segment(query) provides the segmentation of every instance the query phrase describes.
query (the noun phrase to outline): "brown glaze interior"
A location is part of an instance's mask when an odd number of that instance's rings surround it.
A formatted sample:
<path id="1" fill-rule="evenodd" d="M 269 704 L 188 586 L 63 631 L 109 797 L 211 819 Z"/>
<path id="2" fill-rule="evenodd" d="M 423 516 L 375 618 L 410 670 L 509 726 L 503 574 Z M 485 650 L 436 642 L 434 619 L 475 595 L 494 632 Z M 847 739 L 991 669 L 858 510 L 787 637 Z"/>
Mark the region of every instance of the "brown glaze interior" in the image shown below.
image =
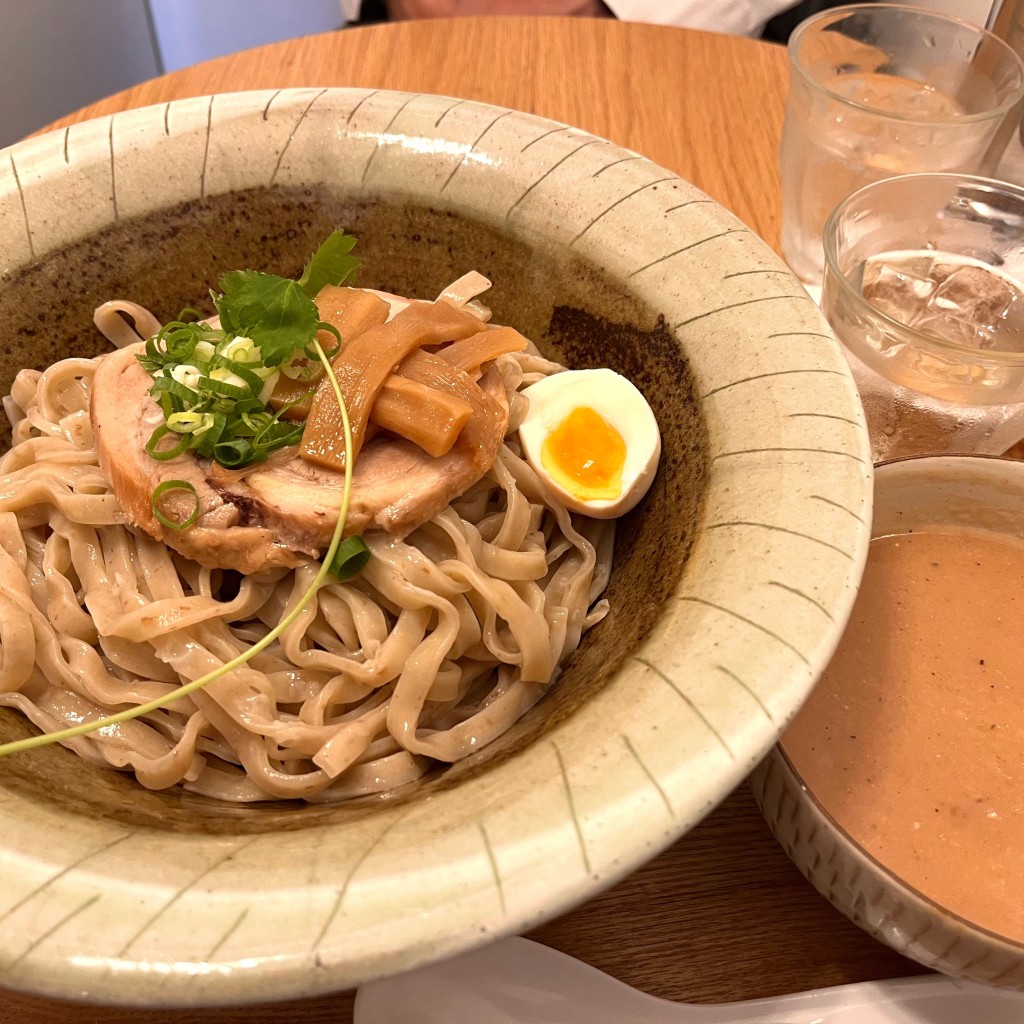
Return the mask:
<path id="1" fill-rule="evenodd" d="M 99 355 L 108 346 L 92 325 L 92 311 L 101 302 L 118 296 L 140 302 L 166 321 L 187 305 L 209 305 L 208 292 L 223 270 L 246 267 L 296 276 L 318 242 L 339 225 L 359 236 L 360 285 L 428 297 L 468 269 L 478 269 L 496 283 L 486 298 L 497 322 L 513 324 L 571 367 L 609 366 L 633 380 L 650 401 L 662 430 L 664 451 L 658 478 L 644 502 L 618 525 L 615 568 L 607 593 L 613 610 L 605 621 L 586 636 L 552 692 L 503 739 L 451 768 L 441 769 L 390 798 L 391 804 L 453 787 L 515 754 L 574 712 L 613 677 L 626 655 L 648 634 L 682 572 L 694 538 L 706 473 L 706 432 L 684 356 L 658 314 L 599 269 L 567 254 L 540 251 L 525 241 L 454 212 L 390 203 L 355 204 L 322 191 L 273 189 L 235 193 L 180 205 L 134 222 L 121 223 L 0 278 L 0 299 L 6 335 L 0 358 L 0 394 L 7 394 L 15 372 L 25 366 L 42 368 L 61 357 Z M 0 760 L 0 785 L 72 812 L 165 831 L 241 833 L 300 828 L 371 814 L 383 804 L 378 798 L 333 807 L 274 803 L 244 807 L 228 806 L 176 790 L 150 793 L 128 775 L 96 767 L 56 746 Z M 12 713 L 0 708 L 0 742 L 30 734 L 30 726 Z M 4 418 L 2 444 L 9 445 L 9 428 Z"/>

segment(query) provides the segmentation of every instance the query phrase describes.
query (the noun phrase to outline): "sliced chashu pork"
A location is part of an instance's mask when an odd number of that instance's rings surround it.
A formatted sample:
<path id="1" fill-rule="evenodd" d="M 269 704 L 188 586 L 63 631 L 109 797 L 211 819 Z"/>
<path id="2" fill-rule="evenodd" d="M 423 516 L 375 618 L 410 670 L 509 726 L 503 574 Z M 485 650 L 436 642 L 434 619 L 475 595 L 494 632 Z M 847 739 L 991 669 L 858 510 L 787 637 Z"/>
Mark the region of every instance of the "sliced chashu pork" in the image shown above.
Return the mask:
<path id="1" fill-rule="evenodd" d="M 330 542 L 340 507 L 344 474 L 308 464 L 290 449 L 274 454 L 267 462 L 234 472 L 191 453 L 163 462 L 152 459 L 144 446 L 162 419 L 161 410 L 148 393 L 153 381 L 135 357 L 145 348 L 140 343 L 102 357 L 92 384 L 91 414 L 101 469 L 109 480 L 130 523 L 204 566 L 234 569 L 247 574 L 272 567 L 297 565 L 305 556 L 318 557 Z M 433 458 L 409 442 L 381 436 L 369 441 L 360 452 L 353 473 L 353 489 L 345 530 L 348 536 L 376 526 L 401 537 L 425 522 L 485 474 L 496 456 L 509 421 L 506 395 L 495 370 L 490 369 L 479 382 L 485 413 L 446 456 Z M 152 512 L 151 495 L 164 480 L 183 480 L 195 487 L 200 512 L 194 525 L 181 531 L 164 527 Z M 168 518 L 182 520 L 190 513 L 195 501 L 189 493 L 171 492 L 161 500 L 161 509 Z"/>

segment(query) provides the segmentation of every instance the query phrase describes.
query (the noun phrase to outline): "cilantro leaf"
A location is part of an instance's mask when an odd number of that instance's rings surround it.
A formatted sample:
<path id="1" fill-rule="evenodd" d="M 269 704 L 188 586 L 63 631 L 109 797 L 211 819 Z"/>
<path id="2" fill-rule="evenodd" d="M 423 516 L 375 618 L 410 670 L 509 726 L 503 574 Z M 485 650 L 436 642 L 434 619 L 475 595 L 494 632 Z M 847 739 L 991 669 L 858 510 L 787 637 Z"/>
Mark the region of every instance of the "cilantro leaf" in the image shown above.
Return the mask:
<path id="1" fill-rule="evenodd" d="M 251 270 L 229 272 L 220 279 L 221 294 L 212 296 L 221 320 L 221 326 L 228 336 L 248 336 L 259 348 L 264 366 L 279 366 L 312 343 L 321 324 L 314 298 L 324 285 L 339 284 L 352 277 L 361 262 L 350 254 L 357 240 L 339 230 L 332 233 L 318 248 L 309 261 L 299 282 Z"/>
<path id="2" fill-rule="evenodd" d="M 350 279 L 361 265 L 360 261 L 349 254 L 358 241 L 355 237 L 347 235 L 343 230 L 336 230 L 319 246 L 307 264 L 298 283 L 309 298 L 314 298 L 325 285 L 339 285 Z"/>
<path id="3" fill-rule="evenodd" d="M 301 349 L 313 341 L 320 318 L 315 303 L 297 282 L 274 275 L 251 271 L 232 271 L 222 276 L 220 284 L 223 294 L 215 299 L 222 324 L 235 334 L 248 337 L 259 347 L 264 365 L 277 366 L 287 360 L 296 349 Z"/>

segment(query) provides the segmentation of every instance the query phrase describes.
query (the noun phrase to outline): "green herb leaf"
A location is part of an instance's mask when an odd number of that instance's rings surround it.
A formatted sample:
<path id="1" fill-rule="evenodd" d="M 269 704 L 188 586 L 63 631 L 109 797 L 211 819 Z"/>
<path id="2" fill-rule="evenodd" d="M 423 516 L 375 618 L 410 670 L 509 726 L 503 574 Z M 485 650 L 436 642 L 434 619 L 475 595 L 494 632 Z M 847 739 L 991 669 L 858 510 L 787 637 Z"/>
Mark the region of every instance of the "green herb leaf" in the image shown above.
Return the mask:
<path id="1" fill-rule="evenodd" d="M 330 573 L 342 582 L 349 580 L 360 573 L 368 562 L 372 553 L 360 536 L 350 536 L 341 541 L 329 567 Z"/>
<path id="2" fill-rule="evenodd" d="M 355 237 L 347 235 L 343 230 L 336 230 L 319 246 L 307 264 L 298 283 L 310 298 L 314 298 L 325 285 L 339 285 L 352 278 L 361 265 L 360 261 L 350 254 L 357 241 Z"/>
<path id="3" fill-rule="evenodd" d="M 230 328 L 236 335 L 248 337 L 259 347 L 264 365 L 277 366 L 289 358 L 296 348 L 305 347 L 315 335 L 319 316 L 314 303 L 297 282 L 269 274 L 252 271 L 232 271 L 222 277 L 220 283 L 223 293 L 215 302 L 223 323 L 230 323 Z"/>

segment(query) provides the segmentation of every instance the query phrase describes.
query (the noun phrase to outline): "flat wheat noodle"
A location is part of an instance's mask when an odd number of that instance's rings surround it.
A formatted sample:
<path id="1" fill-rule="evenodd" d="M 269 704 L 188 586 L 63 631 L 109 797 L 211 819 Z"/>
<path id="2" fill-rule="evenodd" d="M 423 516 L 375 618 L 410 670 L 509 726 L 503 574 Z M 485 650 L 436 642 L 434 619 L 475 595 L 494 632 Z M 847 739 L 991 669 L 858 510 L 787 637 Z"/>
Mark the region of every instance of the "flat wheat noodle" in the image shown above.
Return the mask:
<path id="1" fill-rule="evenodd" d="M 607 603 L 599 601 L 611 564 L 611 525 L 572 517 L 549 493 L 520 455 L 515 435 L 520 386 L 561 368 L 530 351 L 496 361 L 514 413 L 509 435 L 487 477 L 405 540 L 370 531 L 364 538 L 374 555 L 359 579 L 324 586 L 297 621 L 252 662 L 156 712 L 67 742 L 69 747 L 89 761 L 133 772 L 145 787 L 177 786 L 223 800 L 301 799 L 326 802 L 391 791 L 424 775 L 434 764 L 455 762 L 498 738 L 544 695 L 583 633 L 602 616 Z M 316 563 L 235 579 L 228 597 L 229 574 L 202 568 L 125 524 L 114 494 L 99 470 L 87 409 L 96 360 L 68 359 L 44 371 L 21 371 L 4 406 L 14 425 L 14 446 L 0 458 L 0 702 L 48 732 L 146 703 L 224 664 L 269 631 L 310 584 Z"/>

